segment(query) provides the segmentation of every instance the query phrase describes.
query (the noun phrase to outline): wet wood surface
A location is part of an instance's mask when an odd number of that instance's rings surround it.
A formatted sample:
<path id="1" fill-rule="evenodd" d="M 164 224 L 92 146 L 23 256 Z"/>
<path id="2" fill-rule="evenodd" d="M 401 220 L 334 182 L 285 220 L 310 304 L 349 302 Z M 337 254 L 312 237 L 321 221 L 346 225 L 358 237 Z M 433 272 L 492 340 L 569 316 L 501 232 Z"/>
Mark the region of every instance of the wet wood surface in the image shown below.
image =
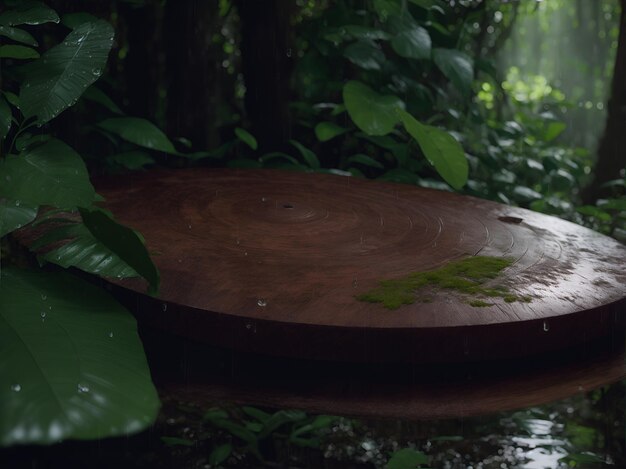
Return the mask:
<path id="1" fill-rule="evenodd" d="M 546 352 L 623 332 L 626 306 L 626 248 L 618 242 L 585 228 L 554 217 L 452 193 L 341 176 L 261 170 L 195 169 L 174 171 L 154 171 L 97 182 L 97 188 L 118 220 L 142 232 L 162 275 L 160 297 L 145 296 L 145 285 L 137 279 L 114 281 L 127 292 L 136 292 L 134 311 L 141 322 L 193 340 L 263 354 L 361 362 L 435 362 L 517 357 Z M 414 272 L 435 269 L 453 261 L 476 255 L 507 257 L 515 262 L 501 273 L 497 283 L 532 301 L 507 303 L 502 298 L 489 298 L 490 307 L 472 307 L 464 296 L 447 289 L 433 293 L 432 303 L 414 303 L 391 311 L 378 304 L 360 302 L 354 297 L 375 287 L 380 280 L 400 278 Z"/>

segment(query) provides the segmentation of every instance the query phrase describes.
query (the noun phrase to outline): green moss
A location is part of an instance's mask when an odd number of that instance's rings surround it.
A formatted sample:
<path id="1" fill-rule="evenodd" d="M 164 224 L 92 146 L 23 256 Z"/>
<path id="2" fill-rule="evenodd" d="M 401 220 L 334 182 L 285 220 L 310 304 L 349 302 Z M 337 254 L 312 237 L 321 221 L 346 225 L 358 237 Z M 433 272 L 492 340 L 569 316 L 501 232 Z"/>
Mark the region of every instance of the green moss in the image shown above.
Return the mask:
<path id="1" fill-rule="evenodd" d="M 468 303 L 472 306 L 475 307 L 485 307 L 492 306 L 492 303 L 488 303 L 482 300 L 472 300 Z"/>
<path id="2" fill-rule="evenodd" d="M 415 292 L 424 288 L 451 290 L 463 295 L 472 297 L 468 302 L 471 306 L 482 307 L 492 305 L 480 299 L 485 297 L 502 298 L 509 303 L 517 301 L 530 301 L 528 297 L 521 298 L 511 294 L 505 286 L 484 287 L 483 283 L 497 278 L 501 271 L 512 264 L 512 260 L 504 258 L 481 256 L 475 256 L 450 263 L 438 269 L 424 272 L 415 272 L 410 274 L 405 278 L 381 281 L 378 287 L 356 297 L 359 301 L 378 303 L 389 309 L 396 309 L 403 305 L 409 305 L 416 301 L 427 302 L 433 301 L 430 297 L 418 297 Z"/>

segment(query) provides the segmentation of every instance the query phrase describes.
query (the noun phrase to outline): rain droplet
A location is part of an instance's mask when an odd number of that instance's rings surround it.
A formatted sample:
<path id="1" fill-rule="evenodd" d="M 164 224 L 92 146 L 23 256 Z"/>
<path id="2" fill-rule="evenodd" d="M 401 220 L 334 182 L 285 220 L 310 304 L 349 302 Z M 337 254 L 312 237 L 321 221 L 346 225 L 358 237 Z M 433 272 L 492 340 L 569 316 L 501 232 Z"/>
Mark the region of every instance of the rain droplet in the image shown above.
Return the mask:
<path id="1" fill-rule="evenodd" d="M 43 320 L 46 316 L 46 312 L 45 311 L 42 311 L 41 310 L 40 315 Z"/>
<path id="2" fill-rule="evenodd" d="M 44 293 L 41 294 L 41 298 L 44 302 L 47 299 L 47 295 Z"/>
<path id="3" fill-rule="evenodd" d="M 353 288 L 357 288 L 358 282 L 357 278 L 354 278 L 352 282 L 352 286 Z"/>
<path id="4" fill-rule="evenodd" d="M 18 207 L 20 206 L 21 202 L 20 200 L 16 200 L 15 202 L 15 206 Z"/>
<path id="5" fill-rule="evenodd" d="M 191 229 L 192 227 L 192 226 L 190 223 L 188 226 L 188 229 Z"/>
<path id="6" fill-rule="evenodd" d="M 86 393 L 90 390 L 88 386 L 84 385 L 82 385 L 79 383 L 77 387 L 79 393 Z"/>
<path id="7" fill-rule="evenodd" d="M 288 48 L 286 52 L 287 57 L 291 57 L 292 55 L 292 49 L 290 48 Z"/>
<path id="8" fill-rule="evenodd" d="M 101 72 L 100 69 L 98 69 L 94 68 L 93 70 L 92 68 L 92 74 L 95 76 L 99 76 Z"/>
<path id="9" fill-rule="evenodd" d="M 114 335 L 113 332 L 109 332 L 108 336 L 110 337 L 108 338 L 113 338 Z"/>
<path id="10" fill-rule="evenodd" d="M 544 332 L 548 332 L 549 330 L 549 325 L 547 321 L 544 321 L 543 324 L 543 330 Z"/>
<path id="11" fill-rule="evenodd" d="M 167 305 L 168 304 L 164 303 L 162 305 L 162 310 L 163 312 L 167 311 Z"/>
<path id="12" fill-rule="evenodd" d="M 248 254 L 246 250 L 244 253 L 244 256 L 247 256 Z"/>
<path id="13" fill-rule="evenodd" d="M 258 298 L 257 304 L 258 306 L 263 307 L 267 306 L 267 302 L 264 298 L 260 298 L 259 300 Z"/>
<path id="14" fill-rule="evenodd" d="M 15 392 L 20 392 L 21 390 L 21 385 L 19 384 L 15 384 L 11 385 L 11 390 Z"/>
<path id="15" fill-rule="evenodd" d="M 268 200 L 264 197 L 262 197 L 261 200 L 262 202 L 266 202 Z"/>
<path id="16" fill-rule="evenodd" d="M 252 324 L 248 324 L 250 323 L 246 324 L 246 329 L 250 330 L 251 328 L 252 330 Z"/>

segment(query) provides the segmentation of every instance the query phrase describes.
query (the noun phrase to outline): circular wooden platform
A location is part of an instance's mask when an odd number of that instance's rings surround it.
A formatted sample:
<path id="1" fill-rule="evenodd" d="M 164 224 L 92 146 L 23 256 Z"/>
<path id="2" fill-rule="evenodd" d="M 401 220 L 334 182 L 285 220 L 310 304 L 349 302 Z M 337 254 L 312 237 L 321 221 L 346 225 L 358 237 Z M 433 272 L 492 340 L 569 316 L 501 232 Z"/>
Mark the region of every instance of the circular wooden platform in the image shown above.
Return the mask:
<path id="1" fill-rule="evenodd" d="M 164 172 L 153 171 L 99 183 L 97 188 L 116 218 L 142 232 L 163 278 L 159 299 L 141 294 L 136 298 L 139 321 L 195 340 L 264 354 L 350 361 L 436 362 L 516 357 L 545 352 L 611 335 L 623 336 L 626 307 L 626 248 L 612 239 L 561 219 L 452 193 L 339 176 L 262 170 L 196 169 Z M 515 262 L 501 273 L 497 283 L 532 301 L 507 303 L 501 298 L 490 298 L 491 307 L 471 307 L 467 297 L 450 290 L 434 291 L 430 303 L 417 302 L 391 311 L 380 304 L 358 301 L 355 297 L 376 287 L 380 280 L 406 277 L 409 273 L 439 268 L 454 261 L 476 255 L 512 258 Z M 146 291 L 142 281 L 131 279 L 115 283 L 140 294 Z"/>

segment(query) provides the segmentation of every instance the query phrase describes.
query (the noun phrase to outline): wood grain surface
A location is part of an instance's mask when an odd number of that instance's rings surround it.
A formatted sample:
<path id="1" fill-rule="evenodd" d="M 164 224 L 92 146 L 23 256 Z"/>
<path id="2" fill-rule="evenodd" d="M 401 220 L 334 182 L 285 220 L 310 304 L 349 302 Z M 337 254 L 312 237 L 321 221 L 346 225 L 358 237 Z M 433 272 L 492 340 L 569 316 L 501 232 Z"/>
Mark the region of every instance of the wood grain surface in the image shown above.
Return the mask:
<path id="1" fill-rule="evenodd" d="M 142 322 L 194 340 L 264 354 L 349 361 L 380 362 L 390 361 L 431 362 L 516 357 L 545 352 L 617 333 L 623 335 L 626 306 L 626 248 L 611 238 L 554 217 L 453 193 L 332 175 L 260 170 L 197 169 L 149 172 L 97 182 L 96 187 L 117 219 L 142 232 L 163 278 L 159 299 L 144 295 L 145 285 L 137 279 L 113 281 L 124 289 L 137 292 L 135 313 Z M 464 297 L 451 291 L 434 292 L 432 303 L 416 303 L 393 310 L 356 300 L 355 296 L 375 287 L 380 280 L 404 277 L 412 272 L 435 269 L 455 260 L 478 255 L 505 257 L 515 260 L 497 280 L 518 295 L 530 297 L 533 301 L 508 303 L 499 298 L 489 299 L 490 307 L 472 307 Z"/>

